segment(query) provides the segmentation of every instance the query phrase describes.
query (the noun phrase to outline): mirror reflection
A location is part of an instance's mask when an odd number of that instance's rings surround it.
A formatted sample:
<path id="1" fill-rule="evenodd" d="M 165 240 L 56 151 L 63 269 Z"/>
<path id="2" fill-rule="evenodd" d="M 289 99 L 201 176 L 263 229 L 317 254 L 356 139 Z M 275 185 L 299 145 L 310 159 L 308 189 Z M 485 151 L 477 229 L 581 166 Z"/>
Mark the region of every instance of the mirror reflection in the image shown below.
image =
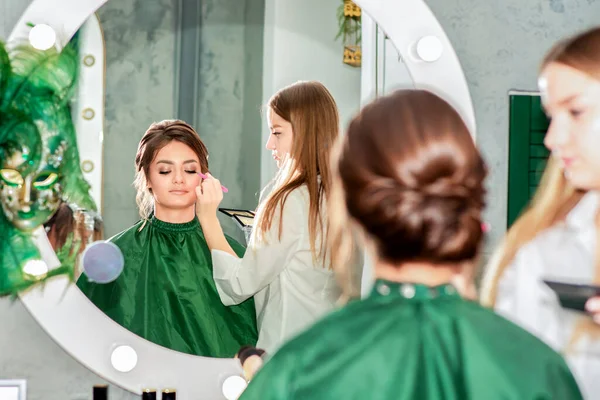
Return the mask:
<path id="1" fill-rule="evenodd" d="M 101 193 L 104 238 L 117 246 L 123 254 L 124 268 L 110 283 L 93 282 L 85 271 L 78 277 L 77 286 L 106 315 L 134 333 L 164 347 L 186 353 L 212 357 L 233 357 L 242 346 L 257 346 L 271 352 L 334 307 L 341 294 L 324 247 L 328 226 L 325 203 L 330 188 L 329 152 L 340 131 L 339 101 L 328 87 L 302 76 L 307 82 L 291 85 L 298 77 L 276 86 L 264 84 L 263 79 L 272 80 L 265 70 L 265 3 L 257 0 L 208 4 L 192 1 L 171 2 L 154 0 L 140 9 L 127 2 L 109 2 L 96 13 L 103 30 L 106 56 L 103 158 L 82 160 L 103 169 Z M 357 96 L 344 109 L 345 119 L 358 108 L 360 71 L 343 63 L 341 43 L 334 69 L 354 75 Z M 92 119 L 103 116 L 86 106 L 85 91 L 80 90 L 76 102 L 88 111 L 76 117 Z M 237 211 L 237 220 L 218 211 L 223 208 Z M 94 54 L 82 54 L 84 63 Z M 270 163 L 265 167 L 265 153 Z"/>

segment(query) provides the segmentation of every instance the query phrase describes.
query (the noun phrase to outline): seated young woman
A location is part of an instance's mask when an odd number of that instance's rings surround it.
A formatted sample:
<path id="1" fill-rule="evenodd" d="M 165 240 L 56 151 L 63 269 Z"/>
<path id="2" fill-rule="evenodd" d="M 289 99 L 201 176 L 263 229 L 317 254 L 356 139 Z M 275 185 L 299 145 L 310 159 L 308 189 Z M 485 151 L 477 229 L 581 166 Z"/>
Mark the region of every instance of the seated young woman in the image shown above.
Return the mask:
<path id="1" fill-rule="evenodd" d="M 105 285 L 91 282 L 83 274 L 77 284 L 89 299 L 120 325 L 148 340 L 173 350 L 196 355 L 215 357 L 233 357 L 242 345 L 255 345 L 257 338 L 256 321 L 253 298 L 229 308 L 222 304 L 213 279 L 211 254 L 195 212 L 196 194 L 195 189 L 200 181 L 200 173 L 208 173 L 208 151 L 192 127 L 180 120 L 166 120 L 150 126 L 140 142 L 135 160 L 137 199 L 141 220 L 133 226 L 110 239 L 123 251 L 125 262 L 123 273 L 114 281 Z M 242 257 L 245 249 L 232 239 L 227 238 L 233 249 Z"/>

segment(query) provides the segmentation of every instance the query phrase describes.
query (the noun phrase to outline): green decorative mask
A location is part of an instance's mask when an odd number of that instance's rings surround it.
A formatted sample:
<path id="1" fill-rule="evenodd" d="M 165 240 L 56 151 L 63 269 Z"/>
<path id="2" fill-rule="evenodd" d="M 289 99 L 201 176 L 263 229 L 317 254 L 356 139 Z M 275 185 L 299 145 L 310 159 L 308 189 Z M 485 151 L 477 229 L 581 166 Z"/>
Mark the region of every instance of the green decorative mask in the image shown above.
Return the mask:
<path id="1" fill-rule="evenodd" d="M 40 281 L 26 275 L 21 268 L 28 261 L 40 258 L 31 240 L 30 232 L 40 227 L 50 219 L 62 202 L 66 202 L 74 208 L 95 211 L 96 207 L 89 192 L 90 187 L 83 177 L 80 167 L 76 137 L 69 104 L 77 78 L 79 61 L 76 36 L 59 54 L 55 49 L 44 51 L 35 50 L 28 45 L 13 47 L 9 54 L 0 42 L 0 239 L 0 296 L 20 290 Z"/>
<path id="2" fill-rule="evenodd" d="M 13 129 L 18 132 L 17 143 L 12 143 L 2 160 L 0 164 L 0 201 L 4 212 L 9 222 L 21 231 L 30 231 L 47 222 L 61 203 L 61 187 L 59 181 L 59 176 L 66 145 L 64 140 L 52 140 L 45 145 L 38 139 L 39 135 L 32 131 L 33 126 L 23 123 Z"/>

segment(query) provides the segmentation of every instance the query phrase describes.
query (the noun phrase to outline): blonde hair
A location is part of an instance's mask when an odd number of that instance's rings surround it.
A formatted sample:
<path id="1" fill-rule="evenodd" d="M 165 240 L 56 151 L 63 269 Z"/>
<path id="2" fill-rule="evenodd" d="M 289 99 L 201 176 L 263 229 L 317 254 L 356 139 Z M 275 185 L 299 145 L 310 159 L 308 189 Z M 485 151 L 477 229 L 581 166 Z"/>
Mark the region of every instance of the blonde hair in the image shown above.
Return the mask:
<path id="1" fill-rule="evenodd" d="M 510 228 L 504 240 L 493 255 L 488 265 L 482 288 L 482 303 L 487 306 L 492 307 L 496 304 L 499 281 L 521 247 L 533 239 L 541 232 L 564 220 L 567 214 L 574 208 L 584 195 L 586 191 L 577 190 L 566 180 L 563 169 L 552 156 L 549 160 L 540 185 L 527 209 Z M 541 70 L 552 63 L 560 63 L 574 68 L 586 74 L 595 79 L 600 80 L 600 28 L 596 28 L 559 42 L 548 52 L 541 65 Z M 570 345 L 584 334 L 600 335 L 600 328 L 588 317 L 576 327 Z M 596 245 L 596 250 L 594 283 L 600 283 L 600 246 Z"/>
<path id="2" fill-rule="evenodd" d="M 574 189 L 564 177 L 564 173 L 557 160 L 551 157 L 549 160 L 536 193 L 525 211 L 513 224 L 508 231 L 499 247 L 494 252 L 487 266 L 483 282 L 481 300 L 484 305 L 492 307 L 496 304 L 498 286 L 500 279 L 520 249 L 543 231 L 563 220 L 579 201 L 583 193 Z"/>
<path id="3" fill-rule="evenodd" d="M 267 231 L 271 229 L 276 210 L 282 215 L 285 202 L 292 191 L 306 184 L 309 195 L 309 235 L 313 258 L 324 258 L 326 249 L 323 242 L 328 230 L 328 222 L 323 220 L 322 213 L 331 185 L 331 179 L 329 167 L 331 150 L 339 134 L 339 117 L 335 100 L 325 86 L 317 81 L 295 83 L 280 90 L 272 96 L 268 103 L 269 109 L 292 125 L 293 141 L 290 157 L 279 171 L 273 182 L 274 189 L 261 203 L 257 211 L 257 228 L 255 240 L 262 241 Z M 279 238 L 281 238 L 283 218 L 279 218 Z"/>

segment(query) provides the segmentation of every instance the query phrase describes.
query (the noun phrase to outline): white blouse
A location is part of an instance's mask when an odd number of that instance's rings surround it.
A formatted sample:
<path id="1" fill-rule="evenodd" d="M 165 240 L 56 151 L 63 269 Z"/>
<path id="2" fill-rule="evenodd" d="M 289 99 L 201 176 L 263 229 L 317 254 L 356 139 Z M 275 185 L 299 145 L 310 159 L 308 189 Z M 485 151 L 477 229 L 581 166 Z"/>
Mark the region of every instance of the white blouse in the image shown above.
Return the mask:
<path id="1" fill-rule="evenodd" d="M 271 229 L 265 236 L 265 244 L 249 246 L 243 258 L 237 258 L 228 253 L 217 250 L 212 250 L 213 274 L 222 303 L 226 305 L 238 304 L 250 297 L 254 296 L 259 334 L 257 347 L 265 349 L 268 353 L 274 353 L 283 342 L 308 327 L 320 317 L 334 308 L 341 295 L 341 290 L 336 281 L 333 271 L 328 268 L 329 260 L 314 260 L 311 252 L 308 226 L 309 220 L 309 194 L 305 185 L 289 193 L 283 209 L 283 222 L 280 240 L 279 237 L 279 208 L 276 209 Z M 250 245 L 255 238 L 251 237 Z"/>
<path id="2" fill-rule="evenodd" d="M 586 399 L 600 398 L 600 338 L 583 337 L 567 350 L 574 330 L 581 318 L 582 313 L 562 308 L 556 295 L 542 280 L 544 279 L 578 283 L 591 283 L 594 277 L 596 236 L 595 217 L 599 202 L 599 193 L 591 192 L 584 196 L 563 222 L 543 232 L 520 249 L 512 263 L 504 273 L 499 283 L 496 311 L 533 333 L 557 351 L 563 354 L 572 370 Z"/>

